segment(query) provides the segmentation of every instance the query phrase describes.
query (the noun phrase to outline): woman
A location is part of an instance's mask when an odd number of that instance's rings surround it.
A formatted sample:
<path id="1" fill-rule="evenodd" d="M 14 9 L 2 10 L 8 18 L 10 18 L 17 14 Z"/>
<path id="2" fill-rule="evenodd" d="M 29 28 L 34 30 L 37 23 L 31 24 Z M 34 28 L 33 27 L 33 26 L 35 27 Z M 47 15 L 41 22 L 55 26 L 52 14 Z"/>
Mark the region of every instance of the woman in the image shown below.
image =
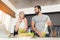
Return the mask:
<path id="1" fill-rule="evenodd" d="M 25 30 L 26 31 L 27 31 L 28 25 L 27 18 L 26 20 L 25 15 L 23 11 L 22 11 L 19 13 L 19 17 L 17 22 L 16 25 L 15 31 L 17 31 L 21 29 Z M 15 36 L 17 36 L 16 34 Z"/>

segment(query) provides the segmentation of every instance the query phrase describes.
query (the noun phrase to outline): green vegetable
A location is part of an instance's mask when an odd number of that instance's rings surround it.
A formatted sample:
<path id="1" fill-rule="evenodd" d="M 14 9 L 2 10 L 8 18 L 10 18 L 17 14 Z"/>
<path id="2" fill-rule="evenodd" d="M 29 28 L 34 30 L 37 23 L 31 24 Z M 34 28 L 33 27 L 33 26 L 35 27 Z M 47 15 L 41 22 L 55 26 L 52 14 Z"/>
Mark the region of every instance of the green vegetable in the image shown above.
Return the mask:
<path id="1" fill-rule="evenodd" d="M 43 36 L 45 37 L 46 36 L 46 32 L 43 32 Z"/>
<path id="2" fill-rule="evenodd" d="M 27 35 L 30 36 L 34 37 L 34 33 L 28 32 Z"/>
<path id="3" fill-rule="evenodd" d="M 26 31 L 22 29 L 17 32 L 21 33 L 25 33 Z"/>

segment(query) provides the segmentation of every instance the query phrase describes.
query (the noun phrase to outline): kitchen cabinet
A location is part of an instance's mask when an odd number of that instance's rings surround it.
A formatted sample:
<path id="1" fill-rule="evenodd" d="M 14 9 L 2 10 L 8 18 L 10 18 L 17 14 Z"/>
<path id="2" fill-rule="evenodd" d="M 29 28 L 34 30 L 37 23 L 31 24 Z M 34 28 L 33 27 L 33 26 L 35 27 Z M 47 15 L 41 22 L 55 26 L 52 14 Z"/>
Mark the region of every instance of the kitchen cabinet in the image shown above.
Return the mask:
<path id="1" fill-rule="evenodd" d="M 60 25 L 56 25 L 52 27 L 52 37 L 60 37 Z"/>

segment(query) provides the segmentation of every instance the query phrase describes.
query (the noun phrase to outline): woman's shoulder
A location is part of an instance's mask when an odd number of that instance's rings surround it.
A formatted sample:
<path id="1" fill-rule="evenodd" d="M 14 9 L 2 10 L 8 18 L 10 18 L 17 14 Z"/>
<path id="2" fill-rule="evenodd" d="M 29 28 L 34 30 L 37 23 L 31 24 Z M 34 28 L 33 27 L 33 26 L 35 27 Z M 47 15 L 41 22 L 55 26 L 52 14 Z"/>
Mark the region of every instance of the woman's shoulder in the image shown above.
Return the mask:
<path id="1" fill-rule="evenodd" d="M 24 18 L 24 21 L 27 21 L 27 18 Z"/>
<path id="2" fill-rule="evenodd" d="M 24 20 L 27 20 L 27 18 L 24 18 Z"/>

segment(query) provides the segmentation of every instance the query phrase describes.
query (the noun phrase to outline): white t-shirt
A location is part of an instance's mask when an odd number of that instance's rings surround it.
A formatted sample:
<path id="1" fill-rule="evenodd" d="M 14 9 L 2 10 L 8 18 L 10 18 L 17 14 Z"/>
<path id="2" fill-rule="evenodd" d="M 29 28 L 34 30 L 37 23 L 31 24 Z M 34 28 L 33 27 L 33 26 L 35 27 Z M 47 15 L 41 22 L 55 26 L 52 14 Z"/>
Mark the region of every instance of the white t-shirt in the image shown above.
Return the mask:
<path id="1" fill-rule="evenodd" d="M 19 26 L 19 28 L 24 28 L 25 26 L 24 19 L 23 19 Z"/>

